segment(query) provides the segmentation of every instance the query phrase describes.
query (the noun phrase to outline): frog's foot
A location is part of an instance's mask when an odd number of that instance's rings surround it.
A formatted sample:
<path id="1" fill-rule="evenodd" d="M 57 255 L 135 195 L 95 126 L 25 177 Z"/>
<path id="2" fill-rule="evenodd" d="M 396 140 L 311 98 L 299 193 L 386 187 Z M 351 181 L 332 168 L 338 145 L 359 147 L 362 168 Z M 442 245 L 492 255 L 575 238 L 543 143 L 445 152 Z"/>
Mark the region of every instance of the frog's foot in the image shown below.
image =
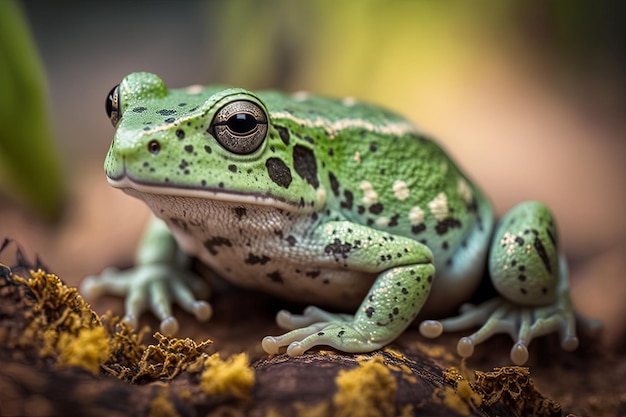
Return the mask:
<path id="1" fill-rule="evenodd" d="M 157 264 L 144 264 L 128 270 L 122 271 L 112 268 L 105 269 L 100 276 L 90 276 L 85 278 L 80 286 L 80 292 L 88 299 L 92 299 L 104 294 L 126 296 L 125 308 L 126 312 L 123 320 L 136 329 L 139 315 L 149 309 L 160 319 L 160 331 L 165 334 L 172 335 L 176 333 L 179 327 L 178 322 L 172 315 L 172 305 L 174 301 L 188 312 L 192 314 L 200 321 L 207 321 L 212 316 L 212 307 L 205 301 L 196 300 L 194 293 L 203 297 L 208 295 L 208 286 L 202 279 L 185 270 Z"/>
<path id="2" fill-rule="evenodd" d="M 270 354 L 277 354 L 283 347 L 287 348 L 286 352 L 290 356 L 298 356 L 316 346 L 322 345 L 329 346 L 342 351 L 355 353 L 368 352 L 378 349 L 388 344 L 391 340 L 376 340 L 354 320 L 354 316 L 346 314 L 336 314 L 325 311 L 316 307 L 310 306 L 305 309 L 302 315 L 298 315 L 282 310 L 277 314 L 276 320 L 280 327 L 291 331 L 280 336 L 268 336 L 263 339 L 262 346 L 265 351 Z"/>
<path id="3" fill-rule="evenodd" d="M 575 312 L 571 306 L 556 303 L 552 305 L 539 307 L 521 306 L 503 298 L 497 297 L 478 306 L 467 304 L 463 306 L 459 316 L 438 321 L 430 320 L 420 323 L 420 331 L 423 336 L 432 338 L 437 337 L 443 332 L 454 332 L 480 325 L 480 329 L 471 335 L 460 339 L 457 345 L 457 351 L 459 355 L 466 358 L 472 355 L 476 345 L 499 333 L 508 333 L 515 342 L 510 354 L 511 361 L 517 365 L 523 365 L 529 359 L 528 346 L 532 339 L 557 331 L 560 333 L 561 345 L 564 350 L 569 351 L 575 350 L 579 343 L 576 333 L 576 323 L 577 319 L 585 326 L 589 328 L 597 327 L 597 322 L 585 318 Z"/>

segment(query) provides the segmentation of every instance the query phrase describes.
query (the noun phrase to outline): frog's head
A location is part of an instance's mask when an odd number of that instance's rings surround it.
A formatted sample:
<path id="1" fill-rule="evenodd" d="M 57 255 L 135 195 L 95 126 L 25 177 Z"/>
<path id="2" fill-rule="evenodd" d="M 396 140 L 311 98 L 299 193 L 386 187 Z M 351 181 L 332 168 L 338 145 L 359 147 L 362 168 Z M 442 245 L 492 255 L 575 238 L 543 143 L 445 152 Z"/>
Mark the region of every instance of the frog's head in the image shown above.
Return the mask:
<path id="1" fill-rule="evenodd" d="M 324 203 L 325 195 L 316 178 L 312 180 L 311 175 L 301 175 L 302 169 L 294 169 L 294 159 L 300 158 L 303 150 L 284 140 L 273 126 L 266 106 L 255 94 L 242 89 L 223 89 L 194 86 L 183 89 L 168 90 L 160 78 L 151 73 L 133 73 L 112 89 L 107 99 L 107 113 L 117 130 L 105 162 L 106 175 L 113 186 L 141 193 L 203 198 L 213 200 L 278 207 L 292 211 L 317 210 Z"/>

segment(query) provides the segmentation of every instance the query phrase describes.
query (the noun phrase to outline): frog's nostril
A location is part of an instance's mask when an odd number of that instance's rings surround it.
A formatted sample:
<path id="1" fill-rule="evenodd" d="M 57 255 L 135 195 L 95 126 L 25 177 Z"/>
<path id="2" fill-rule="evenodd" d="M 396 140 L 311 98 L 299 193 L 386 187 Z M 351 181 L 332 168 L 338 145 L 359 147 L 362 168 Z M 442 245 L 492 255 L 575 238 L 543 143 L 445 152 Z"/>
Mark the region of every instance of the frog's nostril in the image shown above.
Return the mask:
<path id="1" fill-rule="evenodd" d="M 155 155 L 159 153 L 161 149 L 161 147 L 160 143 L 156 140 L 151 140 L 148 144 L 147 146 L 148 150 L 151 154 Z"/>

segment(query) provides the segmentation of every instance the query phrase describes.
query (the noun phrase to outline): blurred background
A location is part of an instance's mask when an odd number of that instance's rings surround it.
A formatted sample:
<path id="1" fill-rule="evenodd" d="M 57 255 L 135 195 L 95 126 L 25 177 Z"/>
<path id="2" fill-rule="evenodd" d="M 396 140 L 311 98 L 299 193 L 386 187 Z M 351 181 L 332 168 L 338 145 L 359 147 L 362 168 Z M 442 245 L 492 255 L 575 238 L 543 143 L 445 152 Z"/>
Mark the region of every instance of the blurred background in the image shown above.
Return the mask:
<path id="1" fill-rule="evenodd" d="M 350 96 L 377 103 L 400 112 L 438 140 L 493 201 L 499 215 L 522 200 L 540 199 L 552 207 L 559 223 L 563 248 L 570 260 L 574 301 L 584 313 L 607 321 L 606 342 L 613 345 L 623 341 L 626 291 L 626 58 L 624 51 L 625 27 L 616 2 L 521 1 L 334 1 L 295 2 L 290 0 L 174 1 L 41 2 L 4 0 L 0 6 L 0 82 L 6 86 L 0 97 L 0 237 L 12 237 L 71 285 L 109 265 L 126 266 L 133 262 L 133 251 L 149 212 L 142 203 L 108 186 L 101 166 L 114 131 L 103 109 L 108 91 L 131 71 L 151 71 L 161 76 L 169 87 L 216 83 L 255 89 L 305 90 L 331 96 Z"/>

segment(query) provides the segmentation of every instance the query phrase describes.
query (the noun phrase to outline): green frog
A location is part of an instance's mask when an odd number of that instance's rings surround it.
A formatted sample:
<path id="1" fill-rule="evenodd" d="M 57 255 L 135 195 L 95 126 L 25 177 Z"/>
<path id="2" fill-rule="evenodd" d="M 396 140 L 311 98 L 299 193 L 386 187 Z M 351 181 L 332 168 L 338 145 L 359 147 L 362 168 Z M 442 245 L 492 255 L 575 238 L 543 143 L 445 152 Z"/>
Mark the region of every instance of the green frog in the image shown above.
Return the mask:
<path id="1" fill-rule="evenodd" d="M 558 331 L 565 351 L 577 348 L 576 323 L 580 318 L 570 300 L 566 263 L 559 250 L 555 218 L 544 204 L 531 201 L 520 203 L 496 223 L 491 203 L 440 147 L 406 119 L 390 111 L 351 98 L 333 99 L 298 93 L 289 95 L 274 91 L 252 92 L 238 88 L 192 86 L 184 89 L 168 89 L 159 77 L 150 73 L 132 73 L 109 93 L 105 107 L 116 132 L 104 164 L 108 183 L 145 202 L 154 214 L 138 250 L 136 267 L 123 271 L 111 269 L 83 281 L 81 291 L 88 296 L 110 293 L 126 296 L 126 321 L 136 326 L 138 316 L 149 308 L 161 321 L 161 332 L 175 334 L 179 324 L 172 314 L 173 302 L 205 321 L 213 314 L 210 304 L 200 299 L 206 283 L 188 268 L 188 259 L 195 256 L 220 276 L 237 285 L 309 305 L 300 315 L 281 310 L 275 320 L 287 333 L 263 338 L 262 346 L 268 354 L 300 355 L 317 345 L 329 346 L 345 352 L 370 352 L 389 344 L 419 317 L 442 317 L 467 302 L 488 274 L 499 295 L 479 305 L 465 305 L 458 316 L 419 323 L 421 335 L 437 338 L 443 331 L 457 331 L 478 326 L 478 331 L 459 340 L 457 351 L 463 358 L 472 355 L 475 346 L 497 333 L 509 333 L 515 341 L 509 357 L 517 365 L 528 361 L 528 345 L 534 337 Z"/>

